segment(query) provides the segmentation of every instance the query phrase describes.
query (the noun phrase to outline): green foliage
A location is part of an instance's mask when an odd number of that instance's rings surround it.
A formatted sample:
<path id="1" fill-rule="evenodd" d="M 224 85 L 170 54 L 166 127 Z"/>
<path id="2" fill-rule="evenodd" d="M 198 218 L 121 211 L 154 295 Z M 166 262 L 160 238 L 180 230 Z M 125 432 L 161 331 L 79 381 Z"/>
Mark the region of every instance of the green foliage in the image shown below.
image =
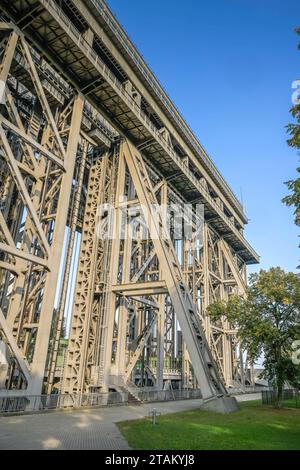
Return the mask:
<path id="1" fill-rule="evenodd" d="M 295 224 L 300 227 L 300 177 L 294 180 L 290 180 L 285 183 L 291 192 L 292 193 L 287 196 L 286 196 L 281 200 L 288 206 L 295 206 L 294 215 Z M 297 168 L 297 172 L 300 173 L 300 168 Z"/>
<path id="2" fill-rule="evenodd" d="M 290 180 L 285 183 L 291 193 L 285 197 L 282 200 L 286 205 L 295 207 L 294 213 L 296 225 L 300 226 L 300 176 L 292 180 Z M 296 104 L 298 105 L 293 106 L 290 111 L 295 121 L 294 123 L 291 123 L 286 126 L 289 137 L 287 141 L 288 145 L 296 149 L 300 149 L 300 104 Z M 296 33 L 300 35 L 300 28 L 296 28 Z M 296 170 L 298 175 L 300 173 L 300 166 Z M 298 47 L 300 50 L 300 42 Z"/>
<path id="3" fill-rule="evenodd" d="M 300 366 L 292 363 L 292 342 L 300 338 L 300 277 L 294 273 L 285 273 L 281 268 L 272 268 L 268 271 L 262 270 L 257 274 L 252 274 L 249 279 L 249 286 L 244 297 L 231 296 L 227 303 L 219 301 L 209 306 L 207 311 L 215 322 L 222 316 L 226 317 L 232 326 L 237 329 L 242 348 L 247 350 L 250 359 L 253 363 L 264 353 L 264 371 L 263 376 L 274 384 L 278 391 L 278 401 L 276 405 L 280 406 L 282 390 L 285 381 L 289 381 L 294 386 L 300 387 Z"/>

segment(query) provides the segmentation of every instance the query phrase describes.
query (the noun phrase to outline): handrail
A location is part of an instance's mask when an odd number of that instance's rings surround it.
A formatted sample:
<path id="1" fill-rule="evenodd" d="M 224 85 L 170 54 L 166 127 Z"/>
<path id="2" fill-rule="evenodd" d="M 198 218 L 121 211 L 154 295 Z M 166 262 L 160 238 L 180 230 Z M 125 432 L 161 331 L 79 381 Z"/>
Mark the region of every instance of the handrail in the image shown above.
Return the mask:
<path id="1" fill-rule="evenodd" d="M 136 387 L 133 391 L 111 392 L 102 393 L 70 394 L 34 395 L 12 395 L 0 396 L 0 414 L 19 413 L 29 412 L 31 413 L 59 409 L 61 410 L 75 408 L 105 407 L 114 405 L 119 406 L 125 405 L 129 403 L 129 399 L 128 394 L 130 393 L 135 396 L 138 401 L 165 401 L 185 399 L 193 399 L 202 397 L 199 389 L 191 389 L 175 390 L 173 393 L 169 390 L 146 390 Z"/>

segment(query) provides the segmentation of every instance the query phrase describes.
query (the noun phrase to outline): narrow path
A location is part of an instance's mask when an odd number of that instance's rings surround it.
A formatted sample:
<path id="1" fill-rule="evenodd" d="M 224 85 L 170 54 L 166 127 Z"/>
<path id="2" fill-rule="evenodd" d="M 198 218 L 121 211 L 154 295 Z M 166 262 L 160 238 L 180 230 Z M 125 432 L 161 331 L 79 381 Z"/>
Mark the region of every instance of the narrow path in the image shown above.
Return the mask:
<path id="1" fill-rule="evenodd" d="M 125 406 L 50 413 L 0 417 L 0 449 L 9 449 L 13 450 L 22 449 L 88 449 L 121 450 L 129 449 L 128 444 L 119 431 L 115 423 L 121 421 L 138 419 L 147 416 L 152 409 L 156 408 L 159 413 L 166 414 L 199 408 L 199 399 L 170 402 L 153 403 L 136 406 Z M 260 394 L 250 394 L 237 396 L 238 401 L 260 399 Z"/>

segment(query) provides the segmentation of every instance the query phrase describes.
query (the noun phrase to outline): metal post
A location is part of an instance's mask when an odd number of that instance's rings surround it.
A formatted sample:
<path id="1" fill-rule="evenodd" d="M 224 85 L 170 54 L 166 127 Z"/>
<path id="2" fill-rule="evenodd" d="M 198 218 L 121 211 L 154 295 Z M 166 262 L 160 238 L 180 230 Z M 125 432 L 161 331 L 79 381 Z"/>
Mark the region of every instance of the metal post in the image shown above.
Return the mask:
<path id="1" fill-rule="evenodd" d="M 65 172 L 62 179 L 57 211 L 56 220 L 51 248 L 51 256 L 50 260 L 51 270 L 46 281 L 40 318 L 31 370 L 32 376 L 32 382 L 29 394 L 39 394 L 42 392 L 46 362 L 48 352 L 50 331 L 53 314 L 55 296 L 61 258 L 67 218 L 68 212 L 68 203 L 70 199 L 74 169 L 76 158 L 83 108 L 83 100 L 81 96 L 77 96 L 75 100 L 73 110 L 70 131 L 64 164 L 65 168 Z"/>

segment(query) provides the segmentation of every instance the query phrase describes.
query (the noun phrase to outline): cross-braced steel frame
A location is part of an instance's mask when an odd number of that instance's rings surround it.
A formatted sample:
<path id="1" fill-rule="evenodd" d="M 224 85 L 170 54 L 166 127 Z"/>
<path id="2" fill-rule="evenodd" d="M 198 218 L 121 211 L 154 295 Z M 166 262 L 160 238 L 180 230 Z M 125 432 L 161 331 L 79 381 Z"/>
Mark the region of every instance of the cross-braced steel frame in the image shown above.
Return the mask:
<path id="1" fill-rule="evenodd" d="M 224 318 L 214 324 L 207 314 L 207 305 L 218 299 L 225 300 L 234 293 L 243 295 L 246 285 L 246 265 L 258 261 L 258 257 L 242 235 L 247 220 L 240 204 L 103 1 L 20 0 L 12 2 L 1 0 L 0 41 L 0 395 L 38 395 L 45 393 L 81 394 L 126 389 L 133 395 L 140 386 L 159 391 L 165 388 L 200 388 L 204 399 L 226 394 L 226 388 L 245 381 L 245 353 L 240 350 L 236 333 Z M 192 237 L 188 238 L 174 230 L 176 211 L 188 204 Z M 62 339 L 67 346 L 62 355 Z M 199 203 L 205 211 L 199 214 Z"/>

